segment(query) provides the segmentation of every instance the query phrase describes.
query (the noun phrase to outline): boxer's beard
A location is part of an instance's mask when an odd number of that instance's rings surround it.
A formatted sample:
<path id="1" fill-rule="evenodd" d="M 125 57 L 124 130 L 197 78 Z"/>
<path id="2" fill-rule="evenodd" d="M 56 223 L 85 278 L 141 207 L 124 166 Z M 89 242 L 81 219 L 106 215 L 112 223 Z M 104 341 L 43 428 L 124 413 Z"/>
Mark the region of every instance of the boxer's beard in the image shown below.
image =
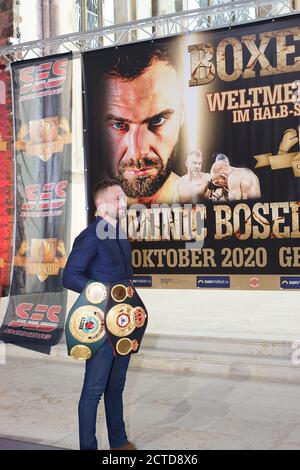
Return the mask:
<path id="1" fill-rule="evenodd" d="M 118 178 L 120 181 L 121 186 L 127 197 L 135 198 L 138 197 L 146 197 L 153 196 L 160 188 L 168 178 L 173 168 L 176 158 L 175 147 L 165 165 L 159 157 L 143 158 L 140 164 L 141 168 L 145 167 L 150 168 L 152 167 L 157 169 L 158 173 L 156 176 L 139 176 L 129 179 L 124 177 L 124 170 L 137 166 L 135 161 L 131 160 L 122 165 L 121 161 L 118 170 Z"/>

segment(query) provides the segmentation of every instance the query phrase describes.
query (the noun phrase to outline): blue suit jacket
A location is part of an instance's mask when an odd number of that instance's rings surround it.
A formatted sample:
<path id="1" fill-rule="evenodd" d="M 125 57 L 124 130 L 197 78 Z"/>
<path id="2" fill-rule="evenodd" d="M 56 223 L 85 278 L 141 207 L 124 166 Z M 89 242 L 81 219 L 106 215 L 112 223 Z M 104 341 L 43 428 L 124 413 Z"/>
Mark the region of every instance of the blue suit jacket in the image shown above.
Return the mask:
<path id="1" fill-rule="evenodd" d="M 119 238 L 118 224 L 116 230 L 102 218 L 97 217 L 95 222 L 92 223 L 76 237 L 66 265 L 64 269 L 62 281 L 65 288 L 81 293 L 89 280 L 111 282 L 133 278 L 133 274 L 131 262 L 131 249 L 129 241 L 125 238 Z M 109 230 L 111 234 L 114 232 L 115 238 L 106 238 L 102 239 L 96 234 L 104 231 Z"/>

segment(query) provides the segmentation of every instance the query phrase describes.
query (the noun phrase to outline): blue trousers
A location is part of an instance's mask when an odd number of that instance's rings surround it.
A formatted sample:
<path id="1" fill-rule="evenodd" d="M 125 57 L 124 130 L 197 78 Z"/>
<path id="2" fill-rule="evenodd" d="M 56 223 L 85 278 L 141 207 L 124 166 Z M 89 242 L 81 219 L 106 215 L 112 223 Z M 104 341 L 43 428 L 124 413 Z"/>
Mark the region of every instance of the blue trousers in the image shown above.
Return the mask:
<path id="1" fill-rule="evenodd" d="M 111 448 L 121 447 L 127 442 L 127 438 L 123 416 L 123 404 L 122 395 L 125 384 L 126 376 L 130 358 L 130 354 L 123 356 L 114 356 L 112 347 L 107 338 L 103 345 L 92 358 L 86 361 L 84 382 L 78 408 L 79 422 L 79 428 L 80 450 L 97 450 L 98 446 L 96 435 L 96 429 L 97 407 L 103 394 L 109 442 Z"/>

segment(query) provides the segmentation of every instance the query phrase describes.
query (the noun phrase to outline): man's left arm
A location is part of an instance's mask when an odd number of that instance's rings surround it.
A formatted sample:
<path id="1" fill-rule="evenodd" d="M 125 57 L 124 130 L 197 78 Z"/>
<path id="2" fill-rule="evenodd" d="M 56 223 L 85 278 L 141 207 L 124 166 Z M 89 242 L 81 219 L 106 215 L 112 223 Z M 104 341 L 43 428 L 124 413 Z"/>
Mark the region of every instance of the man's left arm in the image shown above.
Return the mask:
<path id="1" fill-rule="evenodd" d="M 95 234 L 83 234 L 85 235 L 80 235 L 75 239 L 72 250 L 68 258 L 63 274 L 62 282 L 64 287 L 79 293 L 81 293 L 90 279 L 86 275 L 86 271 L 92 261 L 95 257 L 97 252 L 97 244 L 99 240 L 97 238 Z"/>

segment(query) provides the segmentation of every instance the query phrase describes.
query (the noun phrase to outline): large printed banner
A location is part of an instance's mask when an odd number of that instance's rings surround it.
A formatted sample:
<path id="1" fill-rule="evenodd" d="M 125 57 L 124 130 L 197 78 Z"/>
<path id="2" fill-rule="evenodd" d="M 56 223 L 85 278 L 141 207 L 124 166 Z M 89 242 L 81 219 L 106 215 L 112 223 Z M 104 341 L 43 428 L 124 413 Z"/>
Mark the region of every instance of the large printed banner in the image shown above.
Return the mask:
<path id="1" fill-rule="evenodd" d="M 66 262 L 70 231 L 70 209 L 71 145 L 71 121 L 72 103 L 71 98 L 72 76 L 72 54 L 65 54 L 12 64 L 13 91 L 14 91 L 16 203 L 15 253 L 9 303 L 1 331 L 1 340 L 43 352 L 49 353 L 51 346 L 58 342 L 63 332 L 66 309 L 66 293 L 62 287 L 61 276 Z"/>
<path id="2" fill-rule="evenodd" d="M 300 288 L 300 249 L 299 245 L 300 167 L 299 128 L 300 104 L 300 16 L 219 30 L 209 31 L 87 52 L 83 54 L 86 140 L 89 194 L 97 180 L 107 176 L 118 178 L 128 199 L 128 215 L 122 223 L 132 241 L 136 286 L 207 288 L 260 288 L 265 289 Z M 95 209 L 90 199 L 90 221 Z"/>

